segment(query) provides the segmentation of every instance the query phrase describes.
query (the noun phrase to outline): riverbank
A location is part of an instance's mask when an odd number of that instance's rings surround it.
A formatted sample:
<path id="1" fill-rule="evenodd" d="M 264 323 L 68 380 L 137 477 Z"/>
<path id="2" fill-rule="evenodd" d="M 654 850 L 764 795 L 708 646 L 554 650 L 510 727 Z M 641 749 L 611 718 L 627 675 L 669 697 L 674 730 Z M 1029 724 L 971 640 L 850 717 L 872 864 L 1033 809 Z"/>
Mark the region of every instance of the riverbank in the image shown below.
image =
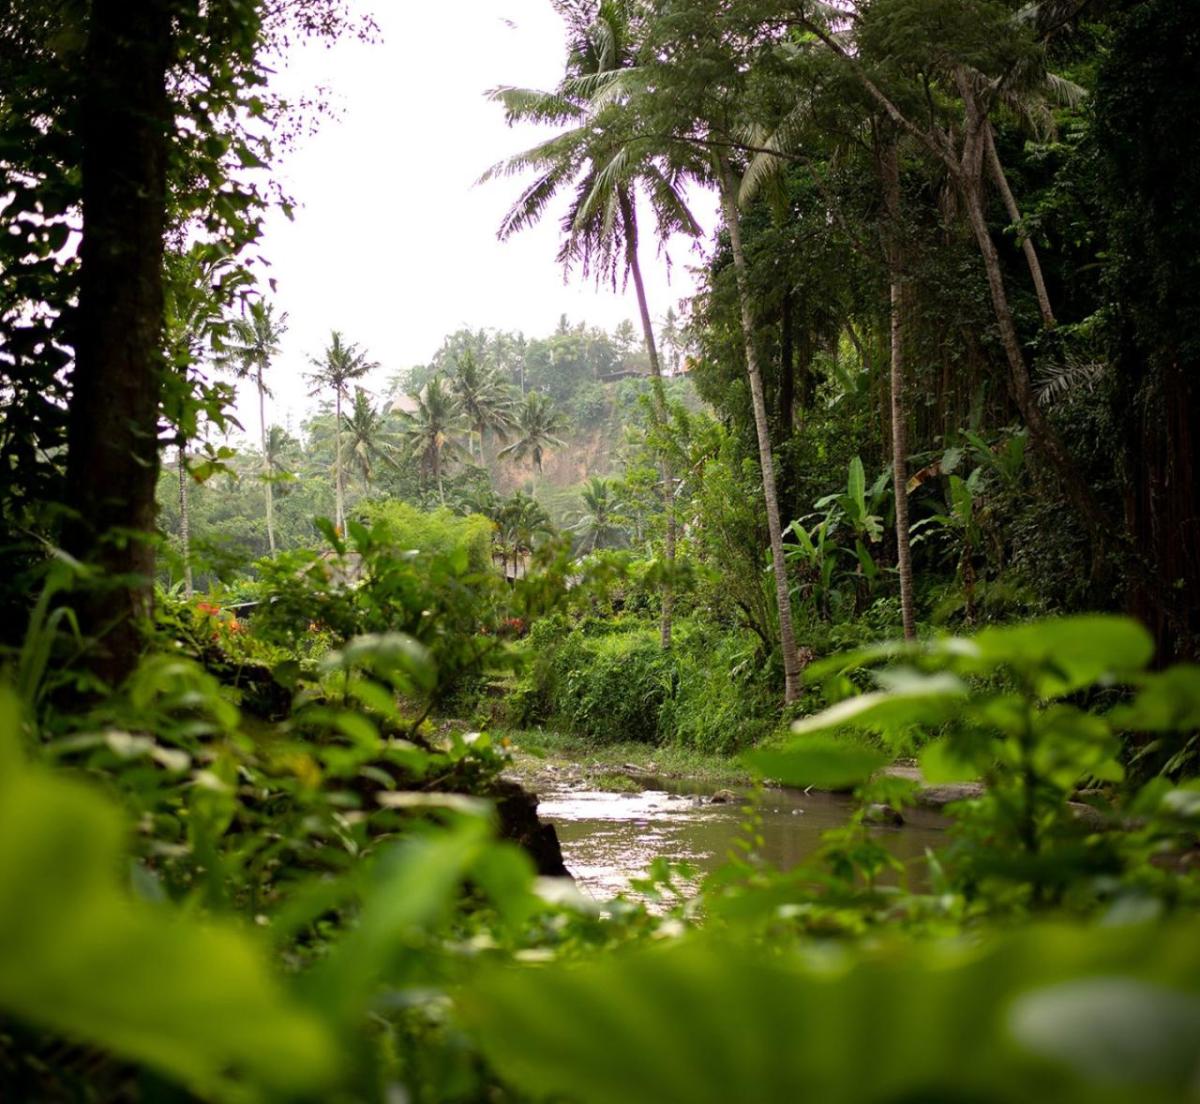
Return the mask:
<path id="1" fill-rule="evenodd" d="M 603 745 L 571 734 L 545 729 L 498 729 L 491 734 L 510 752 L 510 763 L 505 773 L 532 791 L 572 789 L 627 793 L 646 791 L 656 781 L 687 781 L 695 792 L 751 785 L 752 774 L 734 758 L 709 755 L 685 748 L 628 742 Z"/>

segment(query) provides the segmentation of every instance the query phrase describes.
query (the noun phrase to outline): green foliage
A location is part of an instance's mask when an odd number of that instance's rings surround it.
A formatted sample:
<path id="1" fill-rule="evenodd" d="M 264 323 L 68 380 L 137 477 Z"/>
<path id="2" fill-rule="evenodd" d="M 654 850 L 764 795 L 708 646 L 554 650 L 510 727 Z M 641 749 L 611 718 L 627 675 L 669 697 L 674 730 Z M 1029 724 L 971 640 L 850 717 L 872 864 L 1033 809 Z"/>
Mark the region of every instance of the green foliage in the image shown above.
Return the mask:
<path id="1" fill-rule="evenodd" d="M 363 522 L 373 529 L 379 538 L 398 551 L 411 550 L 429 556 L 463 562 L 469 572 L 483 572 L 491 565 L 491 550 L 492 522 L 477 514 L 458 516 L 443 508 L 427 512 L 401 501 L 385 500 L 364 503 L 358 512 Z"/>
<path id="2" fill-rule="evenodd" d="M 885 1100 L 1094 1101 L 1172 1101 L 1189 1092 L 1200 1034 L 1200 963 L 1191 924 L 1102 928 L 1038 927 L 980 949 L 954 944 L 886 943 L 854 956 L 832 949 L 784 950 L 697 938 L 574 966 L 562 963 L 495 970 L 478 981 L 467 1000 L 470 1018 L 481 1030 L 485 1051 L 505 1076 L 528 1091 L 603 1104 L 633 1100 L 770 1101 L 805 1098 L 848 1104 Z"/>
<path id="3" fill-rule="evenodd" d="M 207 1097 L 276 1098 L 329 1085 L 340 1063 L 332 1037 L 318 1017 L 301 1006 L 270 971 L 262 945 L 232 925 L 199 920 L 161 903 L 135 899 L 116 879 L 123 862 L 124 819 L 110 801 L 82 786 L 26 762 L 18 741 L 18 706 L 12 694 L 3 690 L 0 703 L 0 1006 L 6 1016 L 104 1048 L 121 1057 L 147 1064 Z M 140 882 L 151 889 L 157 884 L 148 866 L 134 867 Z"/>
<path id="4" fill-rule="evenodd" d="M 867 649 L 811 666 L 811 680 L 827 679 L 828 693 L 845 696 L 824 711 L 794 723 L 792 740 L 780 748 L 755 753 L 752 762 L 771 775 L 793 783 L 864 783 L 883 759 L 834 737 L 846 727 L 871 734 L 894 754 L 908 748 L 914 730 L 937 737 L 921 753 L 921 772 L 928 783 L 979 779 L 984 786 L 958 812 L 961 842 L 943 861 L 944 874 L 967 901 L 986 899 L 994 912 L 1065 902 L 1084 909 L 1105 898 L 1125 879 L 1129 893 L 1145 885 L 1145 847 L 1186 848 L 1165 816 L 1142 835 L 1121 833 L 1120 810 L 1106 803 L 1082 811 L 1072 803 L 1078 791 L 1125 782 L 1124 735 L 1155 724 L 1187 730 L 1195 688 L 1188 668 L 1153 677 L 1143 673 L 1154 649 L 1148 634 L 1136 622 L 1094 615 L 988 628 L 969 639 L 951 638 Z M 1088 697 L 1115 683 L 1144 686 L 1133 702 L 1111 710 L 1087 709 Z M 895 664 L 872 673 L 878 689 L 855 694 L 845 672 L 885 661 Z M 1162 812 L 1165 791 L 1159 780 L 1131 798 L 1131 806 Z M 1163 711 L 1163 694 L 1175 701 L 1170 715 Z"/>
<path id="5" fill-rule="evenodd" d="M 614 622 L 587 620 L 571 630 L 563 620 L 536 623 L 528 641 L 529 671 L 516 708 L 523 722 L 549 722 L 602 743 L 629 741 L 676 745 L 702 752 L 726 754 L 753 745 L 779 723 L 773 681 L 761 668 L 757 643 L 751 635 L 715 634 L 690 621 L 677 624 L 671 651 L 663 652 L 656 627 L 632 618 Z"/>
<path id="6" fill-rule="evenodd" d="M 555 644 L 553 656 L 549 658 L 547 696 L 552 716 L 566 725 L 571 731 L 605 742 L 633 741 L 655 743 L 661 739 L 659 713 L 672 692 L 673 672 L 670 658 L 664 655 L 655 632 L 649 628 L 591 636 L 576 629 Z M 530 645 L 535 649 L 540 642 L 535 638 Z"/>

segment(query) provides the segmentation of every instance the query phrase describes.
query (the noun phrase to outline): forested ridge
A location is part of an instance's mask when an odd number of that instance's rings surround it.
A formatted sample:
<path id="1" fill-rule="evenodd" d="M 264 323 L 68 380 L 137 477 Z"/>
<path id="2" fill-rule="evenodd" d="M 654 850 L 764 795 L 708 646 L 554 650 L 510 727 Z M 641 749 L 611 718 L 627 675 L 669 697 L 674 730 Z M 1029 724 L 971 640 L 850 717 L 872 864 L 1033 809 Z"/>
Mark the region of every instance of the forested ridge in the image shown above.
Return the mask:
<path id="1" fill-rule="evenodd" d="M 16 1101 L 990 1101 L 1189 1101 L 1200 1087 L 1200 487 L 1197 479 L 1200 288 L 1199 8 L 1188 0 L 547 0 L 565 31 L 558 83 L 480 88 L 513 149 L 475 184 L 506 199 L 501 242 L 556 223 L 546 267 L 626 297 L 629 320 L 609 329 L 564 315 L 550 333 L 464 323 L 419 363 L 391 363 L 330 316 L 320 345 L 288 357 L 287 277 L 264 248 L 271 214 L 305 217 L 279 165 L 339 112 L 323 87 L 285 96 L 277 74 L 304 47 L 385 46 L 368 8 L 350 0 L 28 0 L 0 11 L 0 1096 Z M 653 266 L 691 266 L 695 294 L 657 303 Z M 282 388 L 308 395 L 302 416 L 283 415 Z"/>

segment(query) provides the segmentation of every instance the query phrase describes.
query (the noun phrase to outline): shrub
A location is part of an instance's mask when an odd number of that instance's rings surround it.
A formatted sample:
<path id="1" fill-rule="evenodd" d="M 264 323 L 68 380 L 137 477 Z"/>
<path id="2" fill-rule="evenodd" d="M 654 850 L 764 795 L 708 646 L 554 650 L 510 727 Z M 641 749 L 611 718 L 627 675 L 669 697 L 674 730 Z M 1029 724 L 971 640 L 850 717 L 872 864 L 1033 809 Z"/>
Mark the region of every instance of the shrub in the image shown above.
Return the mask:
<path id="1" fill-rule="evenodd" d="M 665 740 L 708 753 L 729 754 L 759 742 L 779 723 L 778 695 L 759 651 L 757 639 L 749 633 L 741 634 L 690 632 L 682 625 L 675 650 L 676 692 L 664 705 L 659 724 Z"/>
<path id="2" fill-rule="evenodd" d="M 602 742 L 635 741 L 654 743 L 661 739 L 659 713 L 673 691 L 675 675 L 673 659 L 662 652 L 655 632 L 647 627 L 630 632 L 591 637 L 576 629 L 558 643 L 551 656 L 534 661 L 542 692 L 551 714 L 572 731 Z"/>
<path id="3" fill-rule="evenodd" d="M 602 742 L 621 740 L 678 744 L 709 753 L 729 753 L 751 745 L 768 735 L 778 722 L 777 690 L 752 634 L 711 634 L 685 621 L 677 624 L 672 651 L 661 651 L 657 627 L 639 619 L 584 619 L 571 629 L 560 616 L 535 625 L 529 637 L 529 667 L 511 700 L 509 720 L 516 724 L 555 723 L 571 731 Z"/>
<path id="4" fill-rule="evenodd" d="M 467 570 L 480 573 L 490 567 L 492 522 L 478 514 L 459 516 L 444 508 L 426 512 L 406 502 L 395 500 L 376 500 L 362 505 L 359 512 L 363 519 L 377 534 L 398 549 L 416 550 L 429 555 L 449 557 L 465 555 Z"/>

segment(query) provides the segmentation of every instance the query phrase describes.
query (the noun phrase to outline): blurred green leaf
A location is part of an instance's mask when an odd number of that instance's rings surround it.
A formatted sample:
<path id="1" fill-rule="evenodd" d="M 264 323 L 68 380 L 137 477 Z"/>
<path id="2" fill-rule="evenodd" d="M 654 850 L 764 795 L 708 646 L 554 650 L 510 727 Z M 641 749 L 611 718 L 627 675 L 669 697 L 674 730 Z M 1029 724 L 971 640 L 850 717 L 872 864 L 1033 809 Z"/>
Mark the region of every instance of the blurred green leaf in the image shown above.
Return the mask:
<path id="1" fill-rule="evenodd" d="M 0 911 L 0 1008 L 6 1016 L 102 1047 L 130 1060 L 147 1063 L 205 1095 L 226 1096 L 234 1085 L 258 1085 L 282 1092 L 311 1091 L 330 1082 L 338 1062 L 332 1042 L 315 1016 L 289 1001 L 252 939 L 229 926 L 188 918 L 172 909 L 131 898 L 117 882 L 124 831 L 118 811 L 96 792 L 20 761 L 11 693 L 0 692 Z"/>
<path id="2" fill-rule="evenodd" d="M 814 735 L 781 747 L 754 750 L 743 755 L 743 761 L 772 780 L 795 786 L 838 790 L 850 787 L 864 780 L 891 760 L 881 751 L 847 740 L 840 740 L 832 736 Z"/>
<path id="3" fill-rule="evenodd" d="M 1009 1022 L 1013 1036 L 1031 1052 L 1061 1061 L 1084 1079 L 1098 1084 L 1157 1085 L 1194 1099 L 1200 1080 L 1200 996 L 1123 977 L 1098 977 L 1065 983 L 1023 995 L 1012 1006 Z"/>

